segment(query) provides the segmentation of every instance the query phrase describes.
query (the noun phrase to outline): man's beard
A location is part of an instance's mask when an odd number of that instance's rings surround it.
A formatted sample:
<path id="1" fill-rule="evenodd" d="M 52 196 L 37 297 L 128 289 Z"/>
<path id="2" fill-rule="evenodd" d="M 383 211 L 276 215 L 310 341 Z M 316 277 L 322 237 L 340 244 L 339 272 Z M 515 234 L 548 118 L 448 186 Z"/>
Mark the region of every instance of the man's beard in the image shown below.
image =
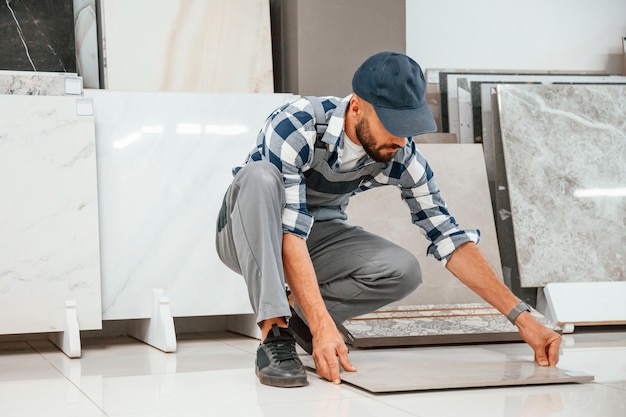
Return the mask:
<path id="1" fill-rule="evenodd" d="M 366 118 L 363 118 L 357 123 L 355 128 L 357 139 L 361 144 L 365 151 L 374 161 L 386 163 L 392 161 L 399 147 L 394 145 L 388 146 L 376 146 L 375 140 L 371 134 L 369 127 L 369 123 L 366 122 Z M 383 153 L 382 151 L 393 151 L 394 152 L 387 152 Z"/>

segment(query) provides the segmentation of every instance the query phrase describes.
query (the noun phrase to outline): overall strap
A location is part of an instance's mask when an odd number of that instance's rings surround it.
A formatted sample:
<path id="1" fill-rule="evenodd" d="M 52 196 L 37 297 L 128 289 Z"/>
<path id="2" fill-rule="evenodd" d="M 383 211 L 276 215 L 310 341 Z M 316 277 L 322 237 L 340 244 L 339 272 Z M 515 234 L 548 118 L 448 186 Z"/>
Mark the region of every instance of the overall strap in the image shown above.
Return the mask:
<path id="1" fill-rule="evenodd" d="M 315 115 L 316 136 L 317 138 L 316 143 L 316 147 L 319 147 L 321 145 L 320 141 L 326 131 L 328 125 L 326 121 L 326 112 L 325 112 L 321 101 L 319 97 L 311 96 L 306 96 L 305 98 L 310 101 L 313 107 Z"/>

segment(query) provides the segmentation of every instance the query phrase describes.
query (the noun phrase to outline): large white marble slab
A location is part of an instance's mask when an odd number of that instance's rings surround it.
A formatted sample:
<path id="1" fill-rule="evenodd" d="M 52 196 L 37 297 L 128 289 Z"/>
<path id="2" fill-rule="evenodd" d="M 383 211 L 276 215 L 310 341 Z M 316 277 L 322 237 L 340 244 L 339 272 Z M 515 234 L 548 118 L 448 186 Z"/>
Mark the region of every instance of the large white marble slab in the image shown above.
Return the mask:
<path id="1" fill-rule="evenodd" d="M 89 113 L 90 101 L 82 98 L 38 96 L 0 95 L 0 170 L 0 290 L 0 334 L 63 331 L 65 327 L 65 300 L 75 300 L 80 330 L 101 329 L 101 307 L 98 218 L 94 118 Z M 85 110 L 85 115 L 77 115 L 77 109 Z"/>
<path id="2" fill-rule="evenodd" d="M 401 199 L 399 190 L 394 187 L 381 187 L 358 194 L 352 198 L 347 209 L 348 221 L 395 242 L 413 253 L 420 262 L 423 282 L 411 295 L 393 305 L 453 304 L 483 302 L 481 298 L 458 280 L 439 262 L 432 257 L 425 255 L 430 242 L 423 236 L 419 228 L 411 223 L 410 213 L 406 205 Z M 428 161 L 435 175 L 436 180 L 450 211 L 461 227 L 470 229 L 477 228 L 482 232 L 479 246 L 498 275 L 502 276 L 500 258 L 494 222 L 492 214 L 485 168 L 481 145 L 477 144 L 417 144 L 419 149 Z"/>
<path id="3" fill-rule="evenodd" d="M 293 96 L 286 94 L 267 94 L 143 93 L 128 93 L 86 89 L 84 94 L 94 100 L 97 138 L 102 270 L 103 319 L 126 319 L 151 317 L 154 288 L 162 288 L 170 301 L 173 316 L 192 316 L 251 313 L 244 280 L 221 263 L 215 249 L 215 227 L 224 192 L 232 180 L 231 169 L 242 162 L 254 146 L 257 134 L 267 116 Z"/>
<path id="4" fill-rule="evenodd" d="M 105 87 L 112 90 L 135 91 L 188 91 L 222 93 L 273 93 L 273 79 L 269 3 L 265 0 L 169 0 L 165 1 L 143 0 L 101 0 Z"/>
<path id="5" fill-rule="evenodd" d="M 536 287 L 555 282 L 625 281 L 626 275 L 626 163 L 626 86 L 595 85 L 513 86 L 497 86 L 502 143 L 517 255 L 522 285 L 526 287 Z"/>

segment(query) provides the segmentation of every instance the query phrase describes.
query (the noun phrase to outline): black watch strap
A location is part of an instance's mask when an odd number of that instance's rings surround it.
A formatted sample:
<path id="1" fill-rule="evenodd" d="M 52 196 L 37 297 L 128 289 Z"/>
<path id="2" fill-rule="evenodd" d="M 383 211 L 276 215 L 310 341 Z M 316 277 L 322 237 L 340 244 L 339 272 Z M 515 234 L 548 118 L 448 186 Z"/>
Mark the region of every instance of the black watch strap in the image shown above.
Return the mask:
<path id="1" fill-rule="evenodd" d="M 515 324 L 515 321 L 520 314 L 526 311 L 531 312 L 531 309 L 528 304 L 523 301 L 519 301 L 521 302 L 513 308 L 509 313 L 507 316 L 508 320 L 513 324 Z"/>

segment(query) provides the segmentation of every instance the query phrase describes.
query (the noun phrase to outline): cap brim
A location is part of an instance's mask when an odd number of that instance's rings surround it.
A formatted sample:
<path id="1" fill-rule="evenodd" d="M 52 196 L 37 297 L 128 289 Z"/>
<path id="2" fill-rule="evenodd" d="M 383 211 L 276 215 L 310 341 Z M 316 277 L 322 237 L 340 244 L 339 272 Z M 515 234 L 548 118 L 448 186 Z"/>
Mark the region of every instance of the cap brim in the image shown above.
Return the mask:
<path id="1" fill-rule="evenodd" d="M 434 118 L 430 109 L 426 103 L 416 109 L 406 109 L 402 110 L 392 109 L 376 106 L 374 107 L 379 118 L 386 130 L 393 135 L 399 137 L 403 137 L 416 136 L 422 134 L 436 132 L 437 128 Z"/>

